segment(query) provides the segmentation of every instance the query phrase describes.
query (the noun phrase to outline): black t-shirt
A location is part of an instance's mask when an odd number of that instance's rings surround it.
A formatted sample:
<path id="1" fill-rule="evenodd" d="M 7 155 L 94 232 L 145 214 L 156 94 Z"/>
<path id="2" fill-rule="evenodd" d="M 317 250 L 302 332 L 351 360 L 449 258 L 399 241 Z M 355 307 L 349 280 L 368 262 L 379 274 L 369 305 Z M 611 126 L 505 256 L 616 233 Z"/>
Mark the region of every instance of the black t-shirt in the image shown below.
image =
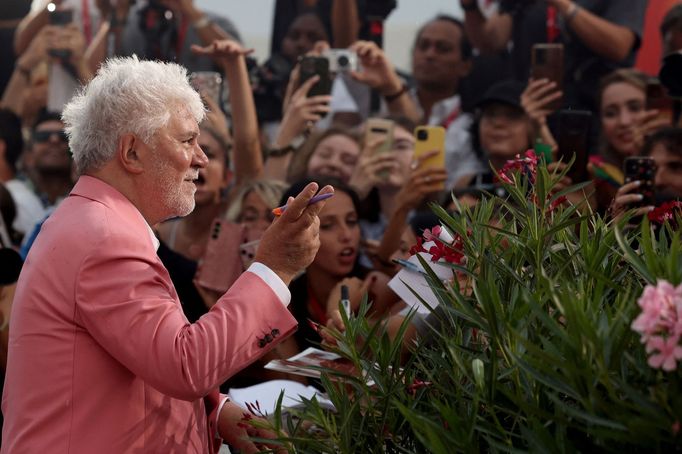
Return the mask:
<path id="1" fill-rule="evenodd" d="M 636 42 L 628 57 L 623 62 L 612 62 L 598 56 L 582 43 L 560 15 L 557 15 L 560 34 L 557 41 L 565 45 L 565 61 L 564 98 L 566 107 L 594 109 L 594 100 L 599 82 L 602 77 L 618 67 L 633 66 L 642 31 L 648 0 L 576 0 L 575 3 L 584 9 L 591 12 L 612 23 L 626 27 L 636 34 Z M 533 44 L 547 42 L 547 3 L 543 1 L 524 0 L 500 0 L 500 12 L 512 15 L 513 21 L 512 42 L 512 61 L 514 77 L 519 80 L 524 81 L 528 80 L 531 61 L 531 49 Z"/>
<path id="2" fill-rule="evenodd" d="M 170 249 L 164 242 L 160 242 L 160 244 L 157 254 L 168 271 L 169 275 L 178 294 L 184 314 L 191 323 L 195 322 L 203 315 L 208 312 L 208 308 L 196 288 L 193 282 L 194 277 L 197 270 L 198 263 Z"/>

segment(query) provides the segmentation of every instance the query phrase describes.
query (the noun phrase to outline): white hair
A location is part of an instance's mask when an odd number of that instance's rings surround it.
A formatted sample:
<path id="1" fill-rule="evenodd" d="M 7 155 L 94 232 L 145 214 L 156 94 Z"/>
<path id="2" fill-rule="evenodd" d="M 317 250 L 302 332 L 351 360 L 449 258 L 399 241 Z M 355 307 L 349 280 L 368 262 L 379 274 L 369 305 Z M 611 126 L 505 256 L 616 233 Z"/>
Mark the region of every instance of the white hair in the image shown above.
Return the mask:
<path id="1" fill-rule="evenodd" d="M 205 110 L 199 94 L 189 85 L 186 69 L 178 64 L 155 61 L 141 61 L 136 56 L 108 59 L 101 67 L 96 76 L 65 106 L 62 116 L 76 168 L 79 174 L 98 169 L 113 158 L 120 137 L 131 132 L 150 145 L 156 132 L 168 124 L 172 109 L 181 106 L 187 109 L 198 123 L 205 117 Z"/>

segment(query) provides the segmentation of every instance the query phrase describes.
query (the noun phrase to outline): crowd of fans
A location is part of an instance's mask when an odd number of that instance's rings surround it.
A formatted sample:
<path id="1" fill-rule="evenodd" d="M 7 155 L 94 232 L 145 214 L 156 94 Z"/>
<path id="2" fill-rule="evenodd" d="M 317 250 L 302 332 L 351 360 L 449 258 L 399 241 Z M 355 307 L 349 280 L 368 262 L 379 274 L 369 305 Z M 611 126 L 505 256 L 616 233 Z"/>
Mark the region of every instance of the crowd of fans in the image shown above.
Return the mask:
<path id="1" fill-rule="evenodd" d="M 298 333 L 224 386 L 243 386 L 283 376 L 261 367 L 272 358 L 286 358 L 322 340 L 317 327 L 337 323 L 341 284 L 349 287 L 353 311 L 367 292 L 373 302 L 371 317 L 383 321 L 405 313 L 405 305 L 386 285 L 400 268 L 393 259 L 405 259 L 422 230 L 438 224 L 427 205 L 434 200 L 453 210 L 452 193 L 466 204 L 475 204 L 484 189 L 495 192 L 495 174 L 507 161 L 529 149 L 548 149 L 556 161 L 561 154 L 557 119 L 563 109 L 592 111 L 588 166 L 589 185 L 570 195 L 567 201 L 616 218 L 642 199 L 638 181 L 624 183 L 623 164 L 629 156 L 650 156 L 656 162 L 654 203 L 637 209 L 641 215 L 664 201 L 682 197 L 682 130 L 660 109 L 651 109 L 647 99 L 651 77 L 631 67 L 641 42 L 647 0 L 592 1 L 584 0 L 500 0 L 496 13 L 484 13 L 478 0 L 451 0 L 465 11 L 463 19 L 438 14 L 420 26 L 413 39 L 410 74 L 399 73 L 381 48 L 381 25 L 395 5 L 389 1 L 337 0 L 277 1 L 271 56 L 263 63 L 254 61 L 227 9 L 222 17 L 202 11 L 190 0 L 52 0 L 35 0 L 33 9 L 18 0 L 8 2 L 7 17 L 1 18 L 14 38 L 3 42 L 0 82 L 0 198 L 2 246 L 19 251 L 25 260 L 45 218 L 68 194 L 80 172 L 72 164 L 60 110 L 82 83 L 87 84 L 107 57 L 136 54 L 139 58 L 178 61 L 199 79 L 219 76 L 223 81 L 218 95 L 197 84 L 209 113 L 198 140 L 210 163 L 198 173 L 195 210 L 189 215 L 153 226 L 161 245 L 158 252 L 175 285 L 190 323 L 208 312 L 219 296 L 218 289 L 201 286 L 199 277 L 209 267 L 248 266 L 260 237 L 273 219 L 272 211 L 311 181 L 334 185 L 335 193 L 320 213 L 320 249 L 312 265 L 291 284 L 291 310 L 299 324 Z M 310 95 L 320 76 L 302 80 L 301 57 L 333 55 L 329 49 L 347 49 L 359 65 L 334 71 L 331 92 Z M 543 43 L 563 43 L 563 82 L 532 77 L 532 46 Z M 424 165 L 432 154 L 415 157 L 415 126 L 441 126 L 445 132 L 445 167 Z M 0 301 L 2 336 L 6 343 L 12 286 L 22 262 L 3 258 Z M 661 25 L 661 40 L 667 54 L 682 49 L 682 4 L 672 8 Z M 209 248 L 218 247 L 214 223 L 217 218 L 239 227 L 241 245 L 208 257 Z M 366 123 L 371 117 L 391 120 L 390 151 L 378 153 L 383 141 L 369 140 Z M 566 177 L 560 183 L 564 188 L 579 182 Z M 554 162 L 550 168 L 562 169 L 566 162 Z"/>

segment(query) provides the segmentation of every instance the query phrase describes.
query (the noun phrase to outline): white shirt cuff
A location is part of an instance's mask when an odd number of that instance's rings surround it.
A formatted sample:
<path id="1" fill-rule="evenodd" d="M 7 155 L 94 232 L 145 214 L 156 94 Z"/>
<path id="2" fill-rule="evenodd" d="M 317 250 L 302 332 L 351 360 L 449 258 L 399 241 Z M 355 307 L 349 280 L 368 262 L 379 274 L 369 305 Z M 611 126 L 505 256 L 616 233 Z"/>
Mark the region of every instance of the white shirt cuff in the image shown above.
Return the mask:
<path id="1" fill-rule="evenodd" d="M 218 425 L 217 421 L 220 421 L 219 420 L 221 411 L 225 404 L 230 401 L 229 397 L 221 394 L 222 399 L 221 400 L 219 404 L 217 414 L 216 412 L 216 416 L 217 422 L 216 420 L 216 436 L 220 437 L 220 435 L 218 429 Z"/>
<path id="2" fill-rule="evenodd" d="M 284 306 L 288 306 L 291 300 L 291 295 L 288 288 L 277 274 L 265 265 L 259 262 L 253 262 L 247 270 L 255 274 L 259 277 L 272 289 Z"/>

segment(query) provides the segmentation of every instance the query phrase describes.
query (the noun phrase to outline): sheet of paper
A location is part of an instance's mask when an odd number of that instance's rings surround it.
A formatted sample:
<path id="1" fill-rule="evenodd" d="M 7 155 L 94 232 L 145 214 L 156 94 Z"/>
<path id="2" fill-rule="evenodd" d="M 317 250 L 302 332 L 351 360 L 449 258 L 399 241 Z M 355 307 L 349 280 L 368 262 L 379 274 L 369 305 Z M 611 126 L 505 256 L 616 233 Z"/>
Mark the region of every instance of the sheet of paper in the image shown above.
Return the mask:
<path id="1" fill-rule="evenodd" d="M 388 285 L 407 305 L 415 309 L 422 314 L 426 314 L 430 313 L 429 308 L 413 293 L 415 292 L 432 308 L 439 306 L 439 300 L 429 285 L 425 275 L 421 273 L 407 269 L 402 269 L 393 278 Z M 420 255 L 429 263 L 430 267 L 441 280 L 447 281 L 453 278 L 452 268 L 442 264 L 431 262 L 431 255 L 423 252 L 418 255 Z M 416 255 L 407 260 L 417 266 L 419 270 L 425 271 Z M 427 251 L 433 243 L 425 243 L 424 246 Z"/>
<path id="2" fill-rule="evenodd" d="M 321 393 L 315 388 L 295 381 L 287 380 L 272 380 L 245 388 L 231 388 L 229 394 L 230 399 L 245 409 L 247 409 L 246 403 L 255 404 L 257 400 L 262 411 L 268 414 L 274 414 L 277 401 L 281 392 L 284 391 L 284 397 L 282 403 L 282 408 L 289 408 L 297 406 L 301 404 L 301 397 L 308 399 L 316 398 L 324 408 L 333 408 L 333 404 Z"/>

